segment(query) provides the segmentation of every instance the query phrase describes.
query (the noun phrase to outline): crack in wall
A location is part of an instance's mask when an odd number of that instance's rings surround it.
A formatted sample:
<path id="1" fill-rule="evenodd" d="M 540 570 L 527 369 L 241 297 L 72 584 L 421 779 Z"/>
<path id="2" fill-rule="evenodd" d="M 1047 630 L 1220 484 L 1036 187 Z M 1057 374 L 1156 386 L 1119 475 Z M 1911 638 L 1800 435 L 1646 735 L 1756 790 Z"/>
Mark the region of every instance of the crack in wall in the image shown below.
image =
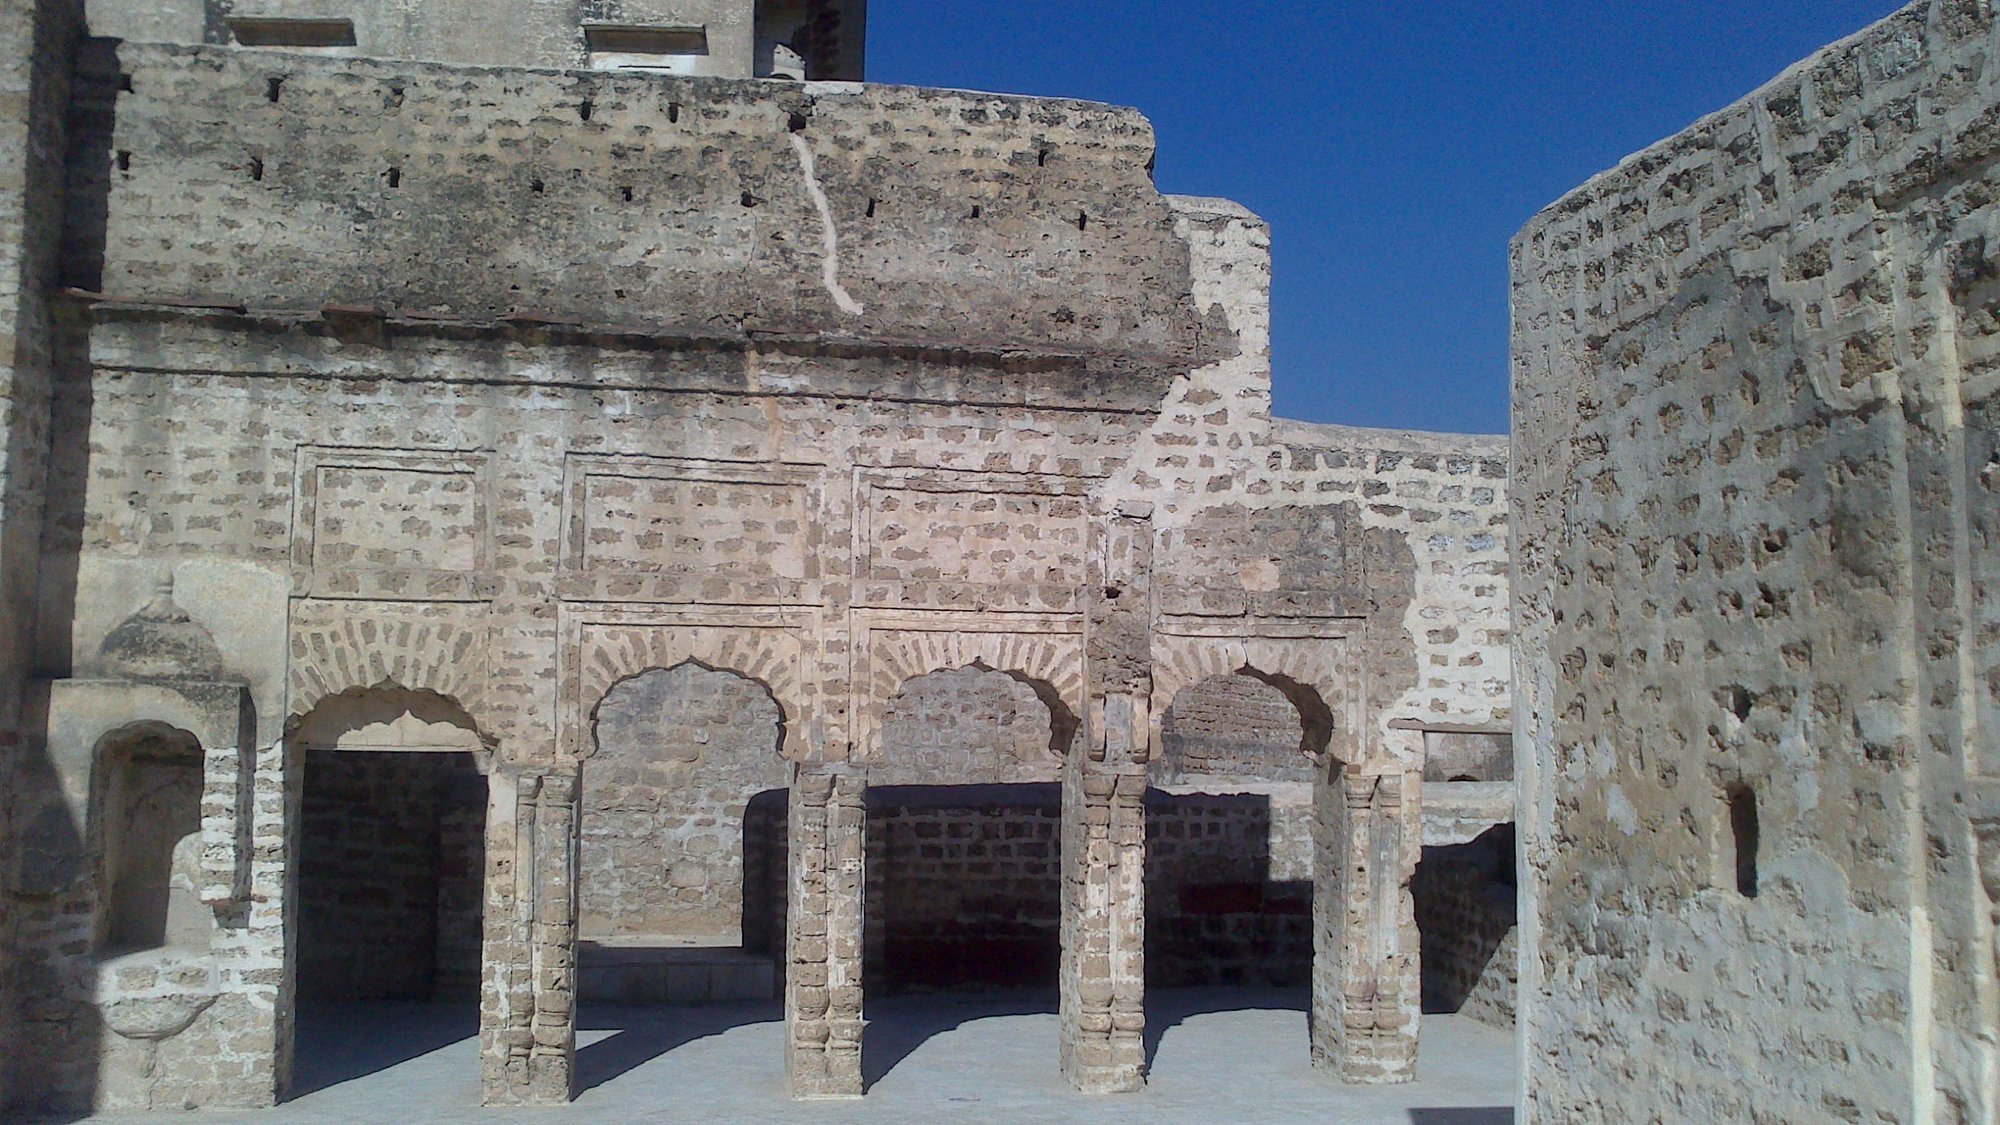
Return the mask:
<path id="1" fill-rule="evenodd" d="M 822 283 L 838 307 L 848 315 L 861 316 L 866 308 L 847 292 L 838 280 L 839 268 L 838 235 L 828 198 L 816 177 L 814 155 L 805 138 L 795 132 L 788 138 L 798 157 L 807 191 L 821 219 L 823 248 Z"/>

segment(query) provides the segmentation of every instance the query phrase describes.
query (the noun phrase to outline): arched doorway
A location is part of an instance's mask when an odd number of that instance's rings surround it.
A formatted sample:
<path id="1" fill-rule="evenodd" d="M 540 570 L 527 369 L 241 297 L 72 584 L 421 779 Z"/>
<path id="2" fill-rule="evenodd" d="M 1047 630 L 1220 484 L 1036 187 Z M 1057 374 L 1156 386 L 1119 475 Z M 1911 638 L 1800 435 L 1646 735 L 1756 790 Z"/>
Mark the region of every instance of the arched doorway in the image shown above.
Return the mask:
<path id="1" fill-rule="evenodd" d="M 586 1003 L 641 1005 L 773 1000 L 784 931 L 785 795 L 790 772 L 780 753 L 785 715 L 765 685 L 740 674 L 690 661 L 626 678 L 607 691 L 593 713 L 594 747 L 582 770 L 579 907 L 581 996 Z"/>
<path id="2" fill-rule="evenodd" d="M 975 1018 L 1056 1011 L 1062 916 L 1062 745 L 1075 726 L 1048 704 L 1046 687 L 976 664 L 912 676 L 887 703 L 869 764 L 863 981 L 871 1013 L 862 1067 L 871 1081 L 885 1074 L 931 1035 Z"/>
<path id="3" fill-rule="evenodd" d="M 287 737 L 302 779 L 297 822 L 295 967 L 299 1048 L 292 1093 L 301 1094 L 385 1068 L 476 1032 L 481 977 L 489 749 L 467 714 L 452 699 L 388 685 L 328 697 L 294 723 Z"/>
<path id="4" fill-rule="evenodd" d="M 1297 1011 L 1302 1025 L 1309 1004 L 1314 965 L 1315 780 L 1331 726 L 1328 708 L 1310 688 L 1246 667 L 1233 674 L 1214 675 L 1188 684 L 1174 694 L 1160 724 L 1146 802 L 1146 1000 L 1150 1056 L 1175 1024 L 1206 1013 L 1247 1009 Z"/>

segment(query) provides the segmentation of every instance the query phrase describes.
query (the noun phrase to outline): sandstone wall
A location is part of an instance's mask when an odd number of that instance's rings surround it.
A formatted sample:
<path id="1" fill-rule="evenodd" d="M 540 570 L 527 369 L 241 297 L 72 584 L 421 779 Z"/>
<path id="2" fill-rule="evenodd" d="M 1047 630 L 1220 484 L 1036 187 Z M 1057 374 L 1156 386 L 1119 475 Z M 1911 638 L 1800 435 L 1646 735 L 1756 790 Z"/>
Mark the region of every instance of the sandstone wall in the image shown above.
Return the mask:
<path id="1" fill-rule="evenodd" d="M 757 794 L 789 788 L 789 772 L 779 750 L 779 710 L 764 687 L 740 675 L 686 665 L 647 673 L 617 685 L 598 706 L 595 730 L 598 749 L 583 773 L 580 927 L 583 937 L 618 936 L 664 937 L 713 944 L 739 944 L 748 922 L 743 912 L 754 891 L 746 885 L 747 808 Z"/>
<path id="2" fill-rule="evenodd" d="M 2000 224 L 1991 171 L 2000 140 L 1993 15 L 1987 4 L 1920 3 L 1796 66 L 1751 97 L 1605 173 L 1540 215 L 1514 242 L 1514 583 L 1522 817 L 1523 1121 L 1732 1120 L 1990 1121 L 1996 1023 L 1993 860 L 1994 612 L 1996 261 Z"/>
<path id="3" fill-rule="evenodd" d="M 1413 882 L 1417 924 L 1422 934 L 1424 1003 L 1426 1012 L 1460 1013 L 1509 1030 L 1515 1026 L 1518 964 L 1517 913 L 1513 834 L 1497 828 L 1469 844 L 1426 848 Z"/>
<path id="4" fill-rule="evenodd" d="M 57 279 L 64 201 L 62 189 L 68 102 L 77 40 L 84 30 L 80 3 L 51 1 L 9 4 L 0 15 L 0 795 L 0 907 L 0 1034 L 14 1039 L 19 995 L 43 982 L 26 980 L 13 955 L 21 905 L 13 794 L 38 780 L 27 753 L 23 704 L 35 626 L 31 592 L 37 583 L 42 509 L 48 466 L 53 371 L 60 347 L 55 316 L 46 295 Z M 12 1067 L 0 1066 L 0 1106 L 14 1093 Z"/>

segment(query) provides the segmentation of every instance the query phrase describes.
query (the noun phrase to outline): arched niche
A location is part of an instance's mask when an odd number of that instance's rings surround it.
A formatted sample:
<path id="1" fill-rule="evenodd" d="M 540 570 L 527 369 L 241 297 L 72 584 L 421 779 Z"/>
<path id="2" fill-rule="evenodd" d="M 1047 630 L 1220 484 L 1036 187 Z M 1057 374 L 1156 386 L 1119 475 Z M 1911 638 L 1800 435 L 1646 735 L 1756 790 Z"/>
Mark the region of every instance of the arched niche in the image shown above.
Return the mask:
<path id="1" fill-rule="evenodd" d="M 908 678 L 885 703 L 875 745 L 870 752 L 871 785 L 951 785 L 1052 782 L 1059 779 L 1062 759 L 1075 735 L 1077 721 L 1050 685 L 1029 676 L 997 671 L 978 662 L 924 673 Z"/>
<path id="2" fill-rule="evenodd" d="M 96 945 L 104 957 L 164 948 L 207 951 L 214 924 L 212 912 L 201 901 L 201 810 L 204 785 L 203 747 L 190 732 L 158 721 L 140 721 L 117 728 L 98 740 L 93 835 L 100 862 Z"/>
<path id="3" fill-rule="evenodd" d="M 789 716 L 769 684 L 743 672 L 691 658 L 625 676 L 610 685 L 590 708 L 581 767 L 579 905 L 584 1000 L 663 1000 L 670 947 L 771 947 L 773 933 L 782 933 L 782 892 L 773 890 L 771 873 L 783 869 L 784 803 L 792 768 L 784 754 Z"/>

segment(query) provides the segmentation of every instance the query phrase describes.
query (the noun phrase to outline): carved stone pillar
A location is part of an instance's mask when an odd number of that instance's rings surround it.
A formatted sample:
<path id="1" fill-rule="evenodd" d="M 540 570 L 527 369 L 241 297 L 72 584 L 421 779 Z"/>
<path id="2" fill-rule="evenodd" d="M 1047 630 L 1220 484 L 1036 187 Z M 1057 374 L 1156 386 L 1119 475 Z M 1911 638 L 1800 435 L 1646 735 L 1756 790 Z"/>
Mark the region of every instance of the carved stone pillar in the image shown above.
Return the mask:
<path id="1" fill-rule="evenodd" d="M 488 881 L 484 948 L 485 982 L 481 1014 L 484 1103 L 491 1105 L 560 1105 L 572 1099 L 575 1068 L 578 823 L 579 780 L 576 773 L 539 773 L 508 777 L 496 771 L 491 780 L 488 832 Z"/>
<path id="2" fill-rule="evenodd" d="M 1148 718 L 1136 695 L 1113 695 L 1105 699 L 1103 740 L 1096 755 L 1077 748 L 1066 761 L 1062 786 L 1062 961 L 1060 973 L 1061 1070 L 1073 1087 L 1088 1094 L 1136 1091 L 1144 1084 L 1145 794 L 1148 782 L 1141 757 Z"/>
<path id="3" fill-rule="evenodd" d="M 1315 945 L 1311 1028 L 1313 1065 L 1332 1071 L 1341 1081 L 1358 1084 L 1393 1084 L 1415 1080 L 1420 1008 L 1420 959 L 1410 884 L 1420 852 L 1419 806 L 1421 774 L 1356 775 L 1336 769 L 1317 783 L 1315 795 L 1316 848 L 1314 910 Z"/>
<path id="4" fill-rule="evenodd" d="M 204 785 L 200 809 L 202 901 L 211 907 L 224 908 L 242 902 L 250 896 L 250 887 L 257 748 L 255 728 L 245 721 L 238 738 L 231 745 L 204 745 Z M 238 690 L 247 702 L 247 691 Z"/>
<path id="5" fill-rule="evenodd" d="M 796 767 L 789 806 L 789 857 L 786 982 L 787 1076 L 793 1098 L 855 1098 L 864 1092 L 861 1062 L 863 1016 L 864 862 L 866 829 L 865 776 L 840 766 L 804 765 Z"/>

